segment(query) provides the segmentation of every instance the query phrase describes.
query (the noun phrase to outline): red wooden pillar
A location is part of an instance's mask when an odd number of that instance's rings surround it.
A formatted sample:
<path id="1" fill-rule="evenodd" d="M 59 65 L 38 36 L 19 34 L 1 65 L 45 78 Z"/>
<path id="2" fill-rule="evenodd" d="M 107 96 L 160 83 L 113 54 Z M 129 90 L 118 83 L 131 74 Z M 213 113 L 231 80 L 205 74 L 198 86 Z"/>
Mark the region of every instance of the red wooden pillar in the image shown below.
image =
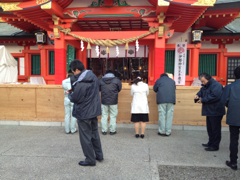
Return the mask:
<path id="1" fill-rule="evenodd" d="M 77 49 L 77 59 L 79 59 L 84 65 L 86 69 L 87 67 L 87 51 L 89 50 L 85 49 L 82 51 L 80 50 L 82 49 Z"/>
<path id="2" fill-rule="evenodd" d="M 47 53 L 46 49 L 43 48 L 43 46 L 38 46 L 40 47 L 40 51 L 41 65 L 41 77 L 42 75 L 45 80 L 47 73 L 47 63 L 48 65 L 47 60 Z"/>
<path id="3" fill-rule="evenodd" d="M 66 43 L 64 38 L 64 34 L 62 32 L 59 39 L 56 38 L 54 43 L 55 43 L 54 47 L 55 57 L 55 84 L 61 84 L 62 82 L 62 80 L 64 80 L 66 76 L 66 51 L 67 53 L 66 47 Z"/>
<path id="4" fill-rule="evenodd" d="M 219 53 L 218 66 L 219 64 L 217 71 L 217 76 L 221 78 L 219 79 L 218 79 L 222 85 L 226 85 L 227 81 L 226 83 L 227 77 L 227 61 L 224 55 L 224 53 L 228 50 L 225 48 L 225 44 L 219 44 L 219 49 L 221 49 L 221 52 Z"/>
<path id="5" fill-rule="evenodd" d="M 149 85 L 153 85 L 154 83 L 153 84 L 154 80 L 154 65 L 153 67 L 154 61 L 154 40 L 153 43 L 149 45 L 149 50 L 148 65 L 148 79 L 149 79 L 148 83 Z"/>
<path id="6" fill-rule="evenodd" d="M 31 58 L 28 52 L 28 51 L 30 48 L 30 46 L 24 46 L 24 51 L 23 49 L 24 56 L 25 70 L 24 68 L 26 80 L 28 81 L 28 80 L 31 75 L 31 62 L 30 64 Z"/>
<path id="7" fill-rule="evenodd" d="M 154 74 L 154 78 L 152 81 L 151 79 L 149 85 L 153 85 L 155 82 L 160 76 L 160 74 L 164 73 L 165 67 L 165 38 L 158 38 L 158 33 L 156 33 L 156 36 L 154 44 L 154 57 L 153 66 Z"/>
<path id="8" fill-rule="evenodd" d="M 199 52 L 201 45 L 200 43 L 196 44 L 195 43 L 193 50 L 192 48 L 191 56 L 191 60 L 190 65 L 191 63 L 191 67 L 190 69 L 192 78 L 200 77 L 199 76 Z"/>

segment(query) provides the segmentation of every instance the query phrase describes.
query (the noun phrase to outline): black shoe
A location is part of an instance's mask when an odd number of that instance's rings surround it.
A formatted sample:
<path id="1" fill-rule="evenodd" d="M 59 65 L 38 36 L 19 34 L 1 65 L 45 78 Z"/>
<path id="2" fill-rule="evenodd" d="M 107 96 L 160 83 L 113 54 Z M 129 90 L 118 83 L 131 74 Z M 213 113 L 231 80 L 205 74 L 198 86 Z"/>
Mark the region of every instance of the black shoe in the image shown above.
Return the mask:
<path id="1" fill-rule="evenodd" d="M 81 166 L 95 166 L 97 164 L 92 164 L 85 161 L 80 161 L 79 164 Z"/>
<path id="2" fill-rule="evenodd" d="M 114 131 L 116 132 L 110 132 L 110 135 L 114 135 L 118 132 Z"/>
<path id="3" fill-rule="evenodd" d="M 166 134 L 162 134 L 159 132 L 158 131 L 158 135 L 162 136 L 166 136 Z"/>
<path id="4" fill-rule="evenodd" d="M 103 135 L 107 135 L 107 132 L 102 132 Z"/>
<path id="5" fill-rule="evenodd" d="M 203 147 L 207 147 L 208 148 L 209 147 L 208 143 L 206 144 L 202 144 Z"/>
<path id="6" fill-rule="evenodd" d="M 237 170 L 237 164 L 233 164 L 229 161 L 226 161 L 226 165 L 230 167 L 231 169 L 236 170 Z"/>
<path id="7" fill-rule="evenodd" d="M 138 138 L 139 138 L 139 134 L 136 134 L 135 137 Z"/>
<path id="8" fill-rule="evenodd" d="M 95 159 L 99 162 L 101 162 L 105 159 L 103 158 L 97 158 Z"/>
<path id="9" fill-rule="evenodd" d="M 204 149 L 207 151 L 218 151 L 219 149 L 220 148 L 208 147 Z"/>
<path id="10" fill-rule="evenodd" d="M 143 140 L 144 138 L 144 134 L 141 134 L 140 136 Z"/>

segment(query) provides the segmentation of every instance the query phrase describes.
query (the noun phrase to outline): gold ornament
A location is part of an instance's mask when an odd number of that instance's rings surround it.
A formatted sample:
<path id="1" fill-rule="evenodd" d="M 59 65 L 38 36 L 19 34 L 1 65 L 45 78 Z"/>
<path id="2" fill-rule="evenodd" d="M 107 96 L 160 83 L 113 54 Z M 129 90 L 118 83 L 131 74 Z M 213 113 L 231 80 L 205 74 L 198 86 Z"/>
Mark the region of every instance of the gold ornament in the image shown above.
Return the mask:
<path id="1" fill-rule="evenodd" d="M 198 1 L 192 4 L 192 5 L 199 6 L 213 6 L 215 4 L 216 0 L 198 0 Z"/>
<path id="2" fill-rule="evenodd" d="M 109 51 L 109 47 L 106 47 L 106 52 L 107 54 L 111 51 Z"/>
<path id="3" fill-rule="evenodd" d="M 125 46 L 125 50 L 128 50 L 129 48 L 128 41 Z"/>
<path id="4" fill-rule="evenodd" d="M 23 9 L 18 6 L 20 3 L 18 2 L 13 2 L 11 3 L 0 3 L 0 8 L 1 6 L 3 10 L 6 11 L 12 11 L 21 10 Z"/>
<path id="5" fill-rule="evenodd" d="M 41 9 L 51 9 L 52 7 L 52 2 L 51 1 L 47 3 L 46 3 L 42 5 L 41 4 Z"/>
<path id="6" fill-rule="evenodd" d="M 91 51 L 91 46 L 89 42 L 88 41 L 87 49 L 90 49 Z"/>

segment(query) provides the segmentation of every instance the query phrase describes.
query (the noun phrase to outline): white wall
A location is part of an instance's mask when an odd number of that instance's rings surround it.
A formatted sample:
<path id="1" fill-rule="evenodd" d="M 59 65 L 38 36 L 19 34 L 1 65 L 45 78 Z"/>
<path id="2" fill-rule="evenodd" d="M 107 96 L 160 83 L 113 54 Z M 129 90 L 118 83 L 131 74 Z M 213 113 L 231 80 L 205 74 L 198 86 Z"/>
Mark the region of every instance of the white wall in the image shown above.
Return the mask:
<path id="1" fill-rule="evenodd" d="M 236 41 L 232 44 L 227 44 L 226 47 L 228 52 L 240 52 L 240 42 Z"/>
<path id="2" fill-rule="evenodd" d="M 185 42 L 190 43 L 191 41 L 191 29 L 187 30 L 186 32 L 182 33 L 178 32 L 174 32 L 173 36 L 170 38 L 168 40 L 167 44 L 176 44 L 176 42 Z"/>
<path id="3" fill-rule="evenodd" d="M 24 46 L 19 46 L 15 44 L 6 44 L 8 45 L 1 44 L 3 45 L 7 48 L 8 52 L 13 53 L 22 53 L 22 50 L 24 50 Z M 30 46 L 30 50 L 38 50 L 38 46 L 36 45 L 34 46 Z"/>
<path id="4" fill-rule="evenodd" d="M 5 46 L 9 53 L 21 53 L 24 48 L 23 46 L 19 46 L 15 44 L 8 44 L 6 45 L 2 44 Z"/>
<path id="5" fill-rule="evenodd" d="M 209 41 L 210 42 L 206 41 L 202 41 L 201 44 L 201 49 L 218 49 L 218 44 L 213 44 Z"/>
<path id="6" fill-rule="evenodd" d="M 30 50 L 39 50 L 37 45 L 33 46 L 30 46 Z"/>

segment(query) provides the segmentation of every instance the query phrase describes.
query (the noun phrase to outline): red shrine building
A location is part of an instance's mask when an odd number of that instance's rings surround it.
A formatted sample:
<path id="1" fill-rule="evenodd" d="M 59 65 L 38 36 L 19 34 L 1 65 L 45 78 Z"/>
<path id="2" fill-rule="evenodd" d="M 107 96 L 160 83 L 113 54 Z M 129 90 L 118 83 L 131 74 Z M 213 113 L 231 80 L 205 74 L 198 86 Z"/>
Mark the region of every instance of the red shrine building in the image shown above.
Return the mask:
<path id="1" fill-rule="evenodd" d="M 240 2 L 229 0 L 107 0 L 0 0 L 0 44 L 5 46 L 18 62 L 18 82 L 26 82 L 30 76 L 42 76 L 47 84 L 61 84 L 69 68 L 69 63 L 74 59 L 80 59 L 88 69 L 92 69 L 99 78 L 104 74 L 106 70 L 110 69 L 124 82 L 129 82 L 138 75 L 142 76 L 149 85 L 153 85 L 163 72 L 174 74 L 176 43 L 187 43 L 185 85 L 189 86 L 200 73 L 206 72 L 212 75 L 216 80 L 225 85 L 233 79 L 233 69 L 240 64 Z M 195 39 L 197 35 L 201 35 L 200 40 Z"/>

